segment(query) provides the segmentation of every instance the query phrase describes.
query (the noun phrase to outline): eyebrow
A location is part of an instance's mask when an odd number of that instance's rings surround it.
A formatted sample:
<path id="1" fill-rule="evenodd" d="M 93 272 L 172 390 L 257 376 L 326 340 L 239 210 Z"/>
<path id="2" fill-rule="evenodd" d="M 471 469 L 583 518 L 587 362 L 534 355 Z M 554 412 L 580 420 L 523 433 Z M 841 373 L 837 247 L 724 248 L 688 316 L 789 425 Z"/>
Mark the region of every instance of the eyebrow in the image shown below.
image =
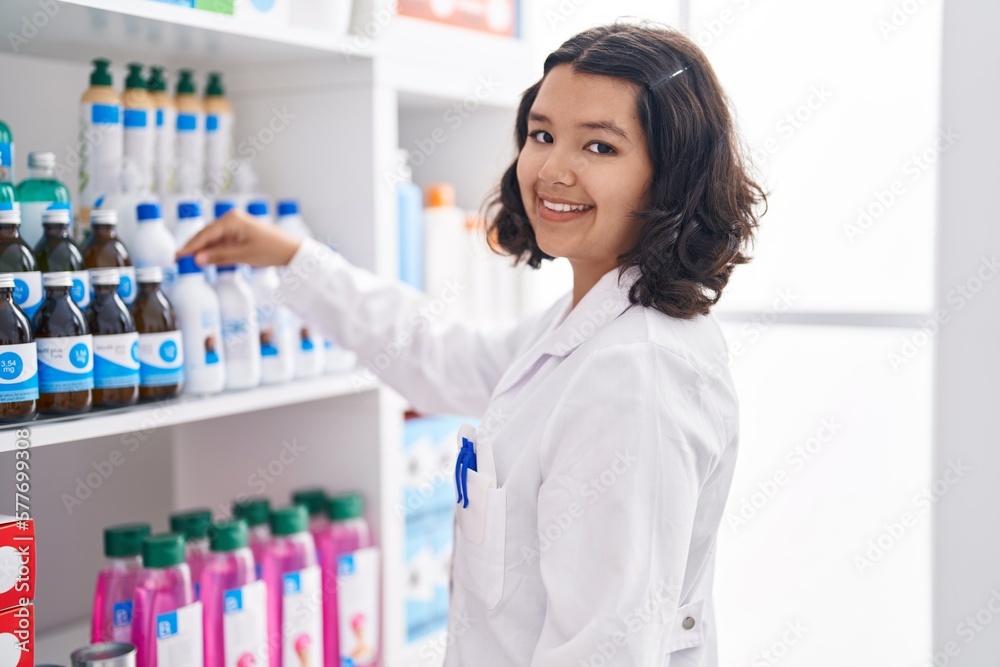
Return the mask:
<path id="1" fill-rule="evenodd" d="M 628 136 L 615 122 L 608 120 L 602 120 L 598 121 L 594 121 L 579 123 L 578 127 L 591 130 L 606 131 L 616 135 L 627 141 L 631 141 Z M 530 112 L 528 118 L 529 120 L 538 122 L 551 124 L 551 120 L 545 115 L 535 112 Z"/>

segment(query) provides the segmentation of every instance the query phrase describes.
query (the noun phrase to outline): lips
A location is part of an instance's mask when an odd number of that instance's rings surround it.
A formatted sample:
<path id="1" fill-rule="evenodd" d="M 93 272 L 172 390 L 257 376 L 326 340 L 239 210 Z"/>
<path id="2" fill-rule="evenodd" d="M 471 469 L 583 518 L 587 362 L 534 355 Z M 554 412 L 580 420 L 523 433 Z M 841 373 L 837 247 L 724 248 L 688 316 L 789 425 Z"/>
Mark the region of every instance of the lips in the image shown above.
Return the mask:
<path id="1" fill-rule="evenodd" d="M 595 208 L 593 206 L 556 198 L 544 197 L 539 196 L 536 200 L 536 206 L 539 216 L 546 220 L 557 222 L 564 222 L 577 219 L 587 214 Z"/>

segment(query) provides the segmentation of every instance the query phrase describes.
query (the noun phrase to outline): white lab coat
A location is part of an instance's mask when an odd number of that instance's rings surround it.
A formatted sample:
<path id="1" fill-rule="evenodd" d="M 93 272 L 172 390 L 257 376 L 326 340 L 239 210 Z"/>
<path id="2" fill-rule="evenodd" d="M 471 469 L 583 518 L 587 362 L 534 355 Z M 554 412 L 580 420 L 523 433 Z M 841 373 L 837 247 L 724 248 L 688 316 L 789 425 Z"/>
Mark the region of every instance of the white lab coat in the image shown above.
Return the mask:
<path id="1" fill-rule="evenodd" d="M 450 296 L 440 294 L 438 303 L 403 284 L 380 280 L 314 241 L 305 241 L 282 276 L 288 306 L 316 322 L 333 341 L 355 352 L 419 411 L 481 416 L 477 439 L 478 470 L 467 472 L 469 506 L 457 504 L 446 665 L 476 667 L 571 667 L 609 665 L 716 667 L 717 657 L 712 591 L 716 537 L 735 467 L 738 442 L 738 401 L 728 368 L 726 342 L 713 315 L 681 320 L 628 302 L 627 293 L 638 272 L 630 268 L 619 286 L 617 269 L 605 274 L 572 311 L 569 293 L 545 311 L 503 327 L 481 330 L 461 323 L 443 324 L 434 320 Z"/>

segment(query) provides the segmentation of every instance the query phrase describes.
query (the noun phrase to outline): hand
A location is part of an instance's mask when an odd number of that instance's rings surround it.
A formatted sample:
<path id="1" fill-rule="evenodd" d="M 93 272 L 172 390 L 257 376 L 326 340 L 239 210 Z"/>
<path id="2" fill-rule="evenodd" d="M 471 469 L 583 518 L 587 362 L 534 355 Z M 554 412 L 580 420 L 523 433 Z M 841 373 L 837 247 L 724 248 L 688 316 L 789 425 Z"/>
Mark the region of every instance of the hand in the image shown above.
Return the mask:
<path id="1" fill-rule="evenodd" d="M 208 225 L 194 236 L 177 253 L 177 257 L 194 254 L 196 263 L 201 266 L 209 264 L 226 265 L 243 263 L 256 267 L 288 265 L 302 242 L 275 225 L 257 219 L 243 212 L 234 209 Z"/>

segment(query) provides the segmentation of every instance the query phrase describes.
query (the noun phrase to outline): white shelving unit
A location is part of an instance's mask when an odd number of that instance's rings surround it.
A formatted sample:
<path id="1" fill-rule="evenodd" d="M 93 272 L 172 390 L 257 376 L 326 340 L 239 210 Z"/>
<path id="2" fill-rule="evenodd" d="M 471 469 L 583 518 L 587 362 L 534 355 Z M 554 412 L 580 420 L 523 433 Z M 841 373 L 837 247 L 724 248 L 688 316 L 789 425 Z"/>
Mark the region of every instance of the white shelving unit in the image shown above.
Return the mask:
<path id="1" fill-rule="evenodd" d="M 236 140 L 259 139 L 251 159 L 268 194 L 299 197 L 311 227 L 321 239 L 334 243 L 351 261 L 385 276 L 395 276 L 397 261 L 393 167 L 396 147 L 411 148 L 427 136 L 433 143 L 414 174 L 418 183 L 439 179 L 455 180 L 468 208 L 474 208 L 511 154 L 496 147 L 510 145 L 515 107 L 533 72 L 527 47 L 517 42 L 394 16 L 386 25 L 355 17 L 368 32 L 334 37 L 314 29 L 243 24 L 233 18 L 141 0 L 6 0 L 0 6 L 0 115 L 15 133 L 17 178 L 25 176 L 28 151 L 55 150 L 61 164 L 77 144 L 77 102 L 94 57 L 112 58 L 116 85 L 121 86 L 125 62 L 163 65 L 173 76 L 179 67 L 222 72 L 237 113 Z M 155 531 L 165 530 L 171 510 L 208 505 L 221 515 L 238 495 L 264 493 L 278 505 L 287 503 L 291 489 L 308 485 L 363 492 L 368 501 L 368 514 L 384 551 L 383 650 L 385 665 L 433 664 L 420 658 L 420 645 L 405 645 L 402 521 L 395 512 L 401 477 L 399 457 L 404 400 L 389 388 L 344 375 L 215 396 L 31 424 L 31 509 L 38 530 L 37 662 L 67 663 L 69 647 L 84 645 L 94 577 L 101 561 L 101 531 L 105 525 L 136 520 L 150 520 Z M 12 471 L 14 433 L 0 430 L 0 471 Z M 13 493 L 0 499 L 0 513 L 13 511 Z M 75 169 L 59 175 L 77 193 Z M 281 131 L 265 130 L 277 115 L 285 120 Z M 461 111 L 457 128 L 447 112 Z"/>

